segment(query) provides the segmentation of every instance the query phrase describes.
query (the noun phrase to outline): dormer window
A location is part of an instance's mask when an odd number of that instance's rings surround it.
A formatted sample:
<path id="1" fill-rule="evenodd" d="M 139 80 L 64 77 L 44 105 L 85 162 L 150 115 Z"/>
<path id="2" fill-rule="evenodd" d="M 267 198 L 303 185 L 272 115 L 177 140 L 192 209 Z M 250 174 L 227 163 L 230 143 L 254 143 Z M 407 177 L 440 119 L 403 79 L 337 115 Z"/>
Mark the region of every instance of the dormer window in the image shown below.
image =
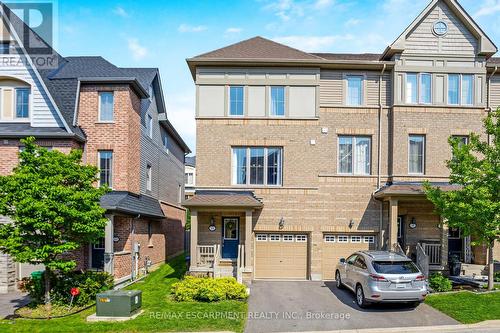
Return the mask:
<path id="1" fill-rule="evenodd" d="M 30 89 L 28 88 L 16 88 L 15 93 L 16 91 L 16 118 L 29 118 L 29 109 Z"/>

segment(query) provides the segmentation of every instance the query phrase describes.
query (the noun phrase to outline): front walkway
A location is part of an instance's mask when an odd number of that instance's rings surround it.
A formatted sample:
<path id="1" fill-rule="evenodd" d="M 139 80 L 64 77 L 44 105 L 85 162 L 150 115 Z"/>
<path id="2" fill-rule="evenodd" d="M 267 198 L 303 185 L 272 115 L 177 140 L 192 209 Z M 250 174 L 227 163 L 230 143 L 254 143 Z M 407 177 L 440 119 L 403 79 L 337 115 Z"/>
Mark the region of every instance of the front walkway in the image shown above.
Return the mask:
<path id="1" fill-rule="evenodd" d="M 0 319 L 2 319 L 13 315 L 15 309 L 23 306 L 29 303 L 29 298 L 26 294 L 18 292 L 11 292 L 6 294 L 0 294 Z"/>
<path id="2" fill-rule="evenodd" d="M 254 281 L 250 288 L 249 311 L 246 332 L 285 332 L 342 330 L 370 328 L 384 328 L 459 324 L 457 321 L 426 305 L 422 304 L 415 308 L 404 305 L 394 304 L 376 305 L 367 309 L 360 309 L 355 303 L 353 294 L 345 290 L 338 290 L 335 286 L 335 282 L 316 282 L 308 281 L 302 282 Z"/>

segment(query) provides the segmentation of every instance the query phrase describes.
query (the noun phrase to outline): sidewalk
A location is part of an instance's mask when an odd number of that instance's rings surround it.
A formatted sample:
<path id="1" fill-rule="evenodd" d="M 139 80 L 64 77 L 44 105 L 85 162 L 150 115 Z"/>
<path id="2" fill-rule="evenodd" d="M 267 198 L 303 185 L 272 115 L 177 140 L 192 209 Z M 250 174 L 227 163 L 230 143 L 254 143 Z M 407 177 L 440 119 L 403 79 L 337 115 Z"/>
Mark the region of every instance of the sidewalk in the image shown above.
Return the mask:
<path id="1" fill-rule="evenodd" d="M 13 315 L 15 309 L 21 307 L 25 305 L 29 302 L 29 298 L 27 295 L 20 292 L 10 292 L 6 294 L 0 294 L 0 319 Z"/>

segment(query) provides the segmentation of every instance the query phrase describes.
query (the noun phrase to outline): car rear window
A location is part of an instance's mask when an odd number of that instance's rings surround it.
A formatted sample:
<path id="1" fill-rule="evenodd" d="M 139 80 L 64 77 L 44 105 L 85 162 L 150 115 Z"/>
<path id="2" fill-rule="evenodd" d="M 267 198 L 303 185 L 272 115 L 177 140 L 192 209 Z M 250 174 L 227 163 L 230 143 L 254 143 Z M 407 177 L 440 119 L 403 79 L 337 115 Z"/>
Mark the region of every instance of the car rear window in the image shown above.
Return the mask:
<path id="1" fill-rule="evenodd" d="M 374 261 L 372 264 L 374 268 L 377 273 L 386 274 L 407 274 L 418 273 L 419 271 L 413 262 L 409 261 Z"/>

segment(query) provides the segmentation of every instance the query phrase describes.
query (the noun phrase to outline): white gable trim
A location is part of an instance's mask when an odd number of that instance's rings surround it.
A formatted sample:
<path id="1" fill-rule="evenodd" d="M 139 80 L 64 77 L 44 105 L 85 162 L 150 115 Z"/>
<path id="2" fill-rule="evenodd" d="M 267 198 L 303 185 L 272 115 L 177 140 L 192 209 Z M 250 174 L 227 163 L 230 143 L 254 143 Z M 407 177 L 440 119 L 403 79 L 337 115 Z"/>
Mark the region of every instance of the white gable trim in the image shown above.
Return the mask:
<path id="1" fill-rule="evenodd" d="M 497 52 L 498 50 L 496 46 L 471 17 L 456 0 L 432 0 L 427 6 L 391 45 L 387 47 L 382 56 L 382 59 L 389 57 L 396 53 L 404 51 L 406 39 L 410 33 L 432 10 L 439 2 L 442 2 L 449 7 L 460 20 L 478 40 L 479 44 L 478 54 L 487 56 L 491 56 Z"/>
<path id="2" fill-rule="evenodd" d="M 38 70 L 34 65 L 31 58 L 27 53 L 22 42 L 19 37 L 13 26 L 4 11 L 2 6 L 0 6 L 0 15 L 6 19 L 4 20 L 8 23 L 10 32 L 19 45 L 30 66 L 33 70 L 42 87 L 47 95 L 59 118 L 59 119 L 69 133 L 73 133 L 73 132 L 62 115 L 50 92 L 46 86 Z"/>

